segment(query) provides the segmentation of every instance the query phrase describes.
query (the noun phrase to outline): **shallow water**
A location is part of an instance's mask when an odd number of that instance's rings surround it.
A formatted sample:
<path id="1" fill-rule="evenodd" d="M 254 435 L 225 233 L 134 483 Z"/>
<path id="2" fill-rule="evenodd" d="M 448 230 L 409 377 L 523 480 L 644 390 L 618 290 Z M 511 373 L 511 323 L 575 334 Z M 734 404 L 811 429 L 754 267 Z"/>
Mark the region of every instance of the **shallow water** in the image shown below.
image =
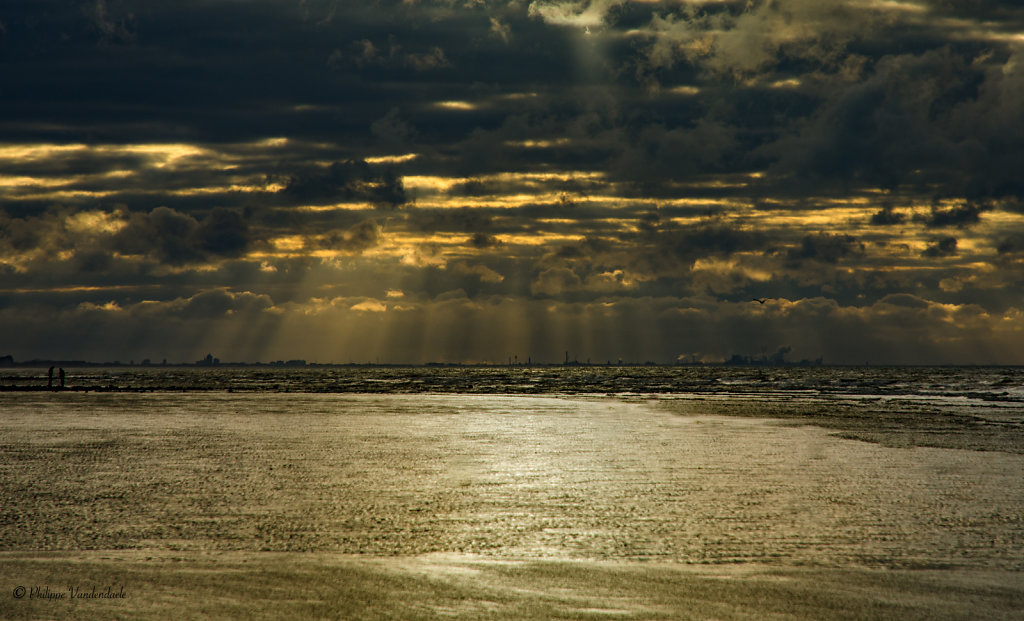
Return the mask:
<path id="1" fill-rule="evenodd" d="M 67 384 L 70 389 L 100 391 L 205 391 L 312 392 L 397 394 L 445 393 L 452 394 L 607 394 L 745 395 L 763 398 L 772 394 L 800 398 L 875 398 L 1009 408 L 1024 406 L 1024 367 L 897 367 L 757 366 L 741 367 L 711 366 L 640 367 L 596 366 L 436 367 L 324 367 L 216 366 L 210 367 L 138 366 L 130 367 L 80 367 L 68 369 Z M 0 390 L 43 388 L 47 385 L 46 368 L 0 368 Z"/>
<path id="2" fill-rule="evenodd" d="M 472 395 L 93 394 L 3 395 L 2 468 L 6 502 L 0 514 L 0 546 L 7 550 L 77 550 L 100 549 L 321 551 L 379 555 L 408 555 L 442 552 L 481 554 L 495 558 L 649 560 L 695 563 L 748 562 L 835 566 L 1024 568 L 1024 456 L 1006 452 L 922 447 L 896 448 L 841 437 L 817 425 L 783 424 L 777 419 L 710 415 L 699 402 Z"/>
<path id="3" fill-rule="evenodd" d="M 78 602 L 56 609 L 53 602 L 0 597 L 0 618 L 203 618 L 492 619 L 625 618 L 635 619 L 1014 618 L 1024 603 L 1024 416 L 1013 402 L 934 392 L 917 379 L 899 394 L 795 390 L 664 392 L 624 391 L 612 397 L 557 391 L 547 395 L 300 392 L 207 389 L 135 391 L 0 392 L 0 585 L 10 593 L 19 586 L 126 585 L 129 600 Z M 285 377 L 290 387 L 306 385 L 308 370 Z M 237 385 L 255 378 L 230 370 Z"/>

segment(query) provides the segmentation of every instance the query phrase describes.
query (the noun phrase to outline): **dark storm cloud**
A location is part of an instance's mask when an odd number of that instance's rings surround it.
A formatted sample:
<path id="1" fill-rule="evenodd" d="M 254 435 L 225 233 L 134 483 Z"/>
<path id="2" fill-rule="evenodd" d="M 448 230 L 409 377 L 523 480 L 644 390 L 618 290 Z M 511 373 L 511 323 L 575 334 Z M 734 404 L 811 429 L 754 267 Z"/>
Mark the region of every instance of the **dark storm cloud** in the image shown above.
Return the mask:
<path id="1" fill-rule="evenodd" d="M 710 253 L 726 255 L 741 251 L 758 249 L 764 245 L 764 236 L 758 231 L 737 229 L 728 225 L 711 222 L 693 227 L 687 227 L 680 230 L 669 230 L 655 236 L 656 248 L 669 250 L 680 257 L 689 257 L 703 256 Z"/>
<path id="2" fill-rule="evenodd" d="M 923 251 L 922 255 L 928 257 L 947 257 L 957 254 L 958 239 L 954 237 L 944 237 L 936 240 Z"/>
<path id="3" fill-rule="evenodd" d="M 536 296 L 561 296 L 568 294 L 575 300 L 593 299 L 610 293 L 639 297 L 694 289 L 733 290 L 749 285 L 749 279 L 740 268 L 723 273 L 714 272 L 706 273 L 698 269 L 698 262 L 719 259 L 727 262 L 736 253 L 752 253 L 767 249 L 769 240 L 762 232 L 741 229 L 722 222 L 704 221 L 685 226 L 659 222 L 657 214 L 645 213 L 641 219 L 640 233 L 589 236 L 583 241 L 564 245 L 536 259 L 534 277 L 529 291 Z"/>
<path id="4" fill-rule="evenodd" d="M 866 79 L 847 85 L 837 85 L 835 92 L 798 131 L 764 147 L 765 152 L 778 157 L 777 168 L 813 180 L 869 183 L 889 188 L 909 183 L 938 182 L 953 191 L 963 191 L 967 181 L 960 172 L 960 165 L 976 166 L 975 158 L 988 156 L 979 150 L 984 143 L 978 141 L 977 129 L 962 126 L 959 117 L 964 108 L 977 105 L 977 94 L 985 78 L 983 72 L 966 57 L 945 48 L 917 55 L 886 56 L 877 60 Z"/>
<path id="5" fill-rule="evenodd" d="M 148 301 L 124 304 L 83 302 L 72 306 L 58 307 L 46 304 L 25 304 L 0 309 L 0 320 L 9 325 L 18 324 L 22 329 L 4 342 L 19 360 L 35 355 L 60 359 L 90 359 L 96 361 L 158 359 L 167 358 L 173 362 L 190 362 L 199 358 L 210 348 L 216 351 L 229 345 L 242 356 L 249 358 L 257 357 L 273 330 L 278 317 L 269 311 L 271 301 L 266 296 L 249 292 L 211 289 L 193 295 L 164 302 Z M 71 332 L 55 329 L 65 325 L 73 325 L 76 329 Z M 112 351 L 114 355 L 102 357 Z"/>
<path id="6" fill-rule="evenodd" d="M 272 305 L 272 301 L 267 295 L 259 295 L 248 292 L 233 292 L 219 289 L 199 293 L 185 300 L 177 300 L 168 304 L 158 305 L 148 305 L 156 308 L 137 307 L 134 311 L 150 316 L 153 312 L 189 319 L 207 319 L 224 317 L 236 313 L 247 314 L 264 311 Z"/>
<path id="7" fill-rule="evenodd" d="M 948 167 L 973 157 L 972 146 L 993 147 L 991 122 L 985 134 L 971 139 L 972 105 L 1012 116 L 1015 104 L 997 95 L 1014 77 L 996 71 L 1009 63 L 1004 54 L 976 64 L 982 52 L 926 51 L 918 55 L 872 57 L 844 46 L 870 30 L 838 8 L 812 9 L 810 3 L 783 3 L 793 17 L 846 33 L 835 53 L 865 58 L 861 80 L 807 79 L 803 88 L 710 88 L 695 97 L 648 94 L 626 81 L 581 98 L 552 87 L 552 78 L 574 82 L 574 30 L 545 24 L 554 15 L 572 16 L 584 9 L 570 3 L 536 2 L 531 10 L 519 3 L 478 3 L 473 9 L 441 2 L 401 3 L 305 3 L 301 10 L 287 3 L 261 2 L 242 10 L 236 4 L 184 3 L 174 9 L 119 2 L 121 19 L 130 16 L 137 36 L 130 54 L 114 53 L 84 34 L 95 27 L 97 4 L 88 3 L 79 16 L 54 4 L 47 19 L 84 24 L 68 44 L 47 46 L 52 61 L 79 54 L 76 77 L 84 85 L 91 72 L 107 74 L 114 62 L 124 83 L 140 86 L 157 75 L 166 85 L 159 100 L 146 99 L 146 89 L 79 88 L 83 106 L 62 106 L 45 114 L 79 114 L 92 125 L 102 116 L 93 105 L 105 97 L 139 115 L 200 136 L 247 130 L 248 136 L 282 133 L 331 138 L 369 146 L 389 133 L 381 121 L 396 112 L 434 148 L 450 144 L 461 164 L 482 171 L 526 165 L 523 156 L 557 157 L 567 165 L 606 169 L 654 194 L 671 195 L 670 181 L 680 174 L 749 169 L 776 161 L 777 169 L 818 177 L 899 183 L 924 165 Z M 761 6 L 746 12 L 742 3 L 704 5 L 699 16 L 672 3 L 648 6 L 604 2 L 609 45 L 592 50 L 621 72 L 632 63 L 649 62 L 663 40 L 683 44 L 716 23 L 735 33 L 776 23 L 776 14 Z M 680 48 L 665 61 L 667 67 L 728 61 L 780 72 L 782 60 L 747 59 L 724 38 L 709 57 L 692 57 Z M 636 56 L 636 46 L 615 47 L 612 34 L 648 25 L 667 10 L 674 22 L 651 30 L 649 54 Z M 486 114 L 447 113 L 422 106 L 423 99 L 485 101 Z M 571 140 L 561 150 L 517 151 L 507 141 L 549 137 L 553 129 Z M 1012 191 L 1011 167 L 991 153 L 985 169 L 1005 172 L 973 191 Z M 443 74 L 412 70 L 405 59 L 411 49 L 428 58 L 444 49 Z M 20 44 L 39 38 L 27 25 L 36 11 L 22 3 L 10 19 Z M 340 49 L 347 62 L 363 63 L 358 83 L 327 62 Z M 512 46 L 489 34 L 498 18 L 521 45 Z M 761 34 L 768 50 L 781 55 L 795 53 L 766 32 Z M 518 101 L 494 99 L 513 90 L 533 91 L 538 96 Z M 30 90 L 11 99 L 38 97 L 57 102 L 56 94 Z M 295 188 L 315 182 L 316 172 L 296 173 Z M 194 42 L 186 48 L 175 27 L 187 23 Z M 796 51 L 821 66 L 825 62 L 802 48 Z M 1015 140 L 1004 134 L 998 143 L 1013 150 Z M 108 5 L 103 23 L 113 23 L 114 4 Z M 26 69 L 37 60 L 14 54 Z M 387 63 L 397 63 L 405 73 L 388 73 Z M 127 128 L 133 119 L 123 116 L 120 124 Z M 270 51 L 288 48 L 286 58 Z M 265 24 L 273 23 L 274 44 Z M 435 170 L 449 165 L 435 158 Z M 681 28 L 689 35 L 672 40 Z"/>
<path id="8" fill-rule="evenodd" d="M 798 247 L 790 250 L 787 255 L 789 259 L 798 262 L 802 260 L 809 259 L 829 263 L 836 263 L 846 257 L 864 252 L 864 244 L 851 235 L 839 235 L 824 233 L 825 234 L 809 235 L 802 238 Z"/>
<path id="9" fill-rule="evenodd" d="M 63 125 L 65 135 L 85 137 L 87 131 L 113 141 L 128 137 L 132 125 L 148 124 L 147 137 L 190 136 L 201 139 L 306 133 L 322 136 L 323 126 L 304 123 L 306 115 L 294 107 L 299 104 L 346 105 L 346 113 L 331 115 L 332 134 L 361 133 L 380 113 L 372 98 L 374 87 L 366 85 L 357 90 L 331 74 L 326 61 L 340 39 L 355 39 L 374 28 L 391 29 L 377 22 L 372 6 L 345 4 L 335 19 L 324 23 L 328 3 L 310 3 L 306 12 L 295 3 L 277 2 L 185 2 L 168 5 L 120 1 L 121 13 L 132 15 L 134 39 L 114 47 L 103 42 L 110 36 L 96 30 L 96 3 L 41 2 L 9 3 L 4 16 L 9 31 L 4 40 L 12 76 L 22 85 L 14 97 L 5 97 L 5 110 L 14 111 L 25 121 L 36 119 L 49 123 L 53 134 Z M 105 24 L 111 24 L 114 3 L 107 3 Z M 66 105 L 68 92 L 75 98 L 75 105 Z"/>
<path id="10" fill-rule="evenodd" d="M 41 229 L 41 223 L 39 219 L 10 217 L 4 212 L 0 212 L 0 245 L 6 246 L 12 250 L 18 252 L 30 250 L 38 246 L 44 233 Z"/>
<path id="11" fill-rule="evenodd" d="M 200 223 L 196 232 L 199 242 L 199 248 L 210 255 L 228 257 L 239 256 L 246 250 L 251 241 L 247 223 L 239 211 L 218 207 L 212 210 Z"/>
<path id="12" fill-rule="evenodd" d="M 1011 255 L 1024 254 L 1024 233 L 1019 233 L 1001 239 L 998 244 L 997 249 L 1000 254 Z"/>
<path id="13" fill-rule="evenodd" d="M 337 49 L 333 51 L 328 59 L 328 64 L 333 68 L 342 69 L 347 63 L 358 69 L 397 68 L 406 68 L 418 71 L 426 71 L 451 66 L 443 50 L 437 46 L 421 52 L 407 52 L 395 41 L 394 37 L 390 37 L 386 49 L 381 49 L 368 39 L 363 39 L 350 43 L 347 53 Z"/>
<path id="14" fill-rule="evenodd" d="M 691 63 L 713 73 L 778 84 L 780 88 L 735 88 L 704 95 L 701 123 L 719 122 L 719 135 L 732 140 L 708 140 L 698 163 L 705 170 L 719 163 L 757 165 L 757 159 L 737 158 L 739 147 L 752 148 L 777 173 L 790 173 L 787 183 L 822 184 L 847 190 L 853 182 L 892 186 L 938 182 L 950 191 L 999 196 L 1018 194 L 1020 185 L 1006 161 L 1019 161 L 1022 153 L 1021 135 L 1005 121 L 1020 116 L 1023 104 L 1006 93 L 1019 90 L 1020 77 L 1012 46 L 997 42 L 999 34 L 1012 34 L 1022 11 L 980 7 L 968 16 L 978 21 L 959 25 L 920 13 L 860 9 L 850 3 L 794 1 L 738 4 L 711 13 L 686 9 L 652 20 L 647 63 L 660 69 Z M 1001 28 L 985 33 L 993 24 L 984 18 L 994 18 Z M 809 31 L 793 31 L 791 23 L 802 23 Z M 756 110 L 772 110 L 772 116 L 760 117 Z"/>
<path id="15" fill-rule="evenodd" d="M 486 234 L 494 230 L 495 217 L 500 214 L 500 210 L 493 210 L 463 208 L 456 209 L 429 211 L 411 211 L 409 223 L 411 227 L 417 230 L 428 231 L 448 231 Z"/>
<path id="16" fill-rule="evenodd" d="M 173 265 L 206 260 L 210 258 L 238 256 L 244 252 L 251 241 L 247 224 L 239 212 L 224 208 L 215 208 L 201 221 L 166 207 L 158 207 L 147 213 L 134 213 L 128 218 L 127 226 L 112 237 L 113 248 L 127 255 L 151 255 L 160 261 Z"/>
<path id="17" fill-rule="evenodd" d="M 287 182 L 282 192 L 300 199 L 317 201 L 324 200 L 333 202 L 339 201 L 364 200 L 385 205 L 399 205 L 407 201 L 405 192 L 401 179 L 391 170 L 375 171 L 364 161 L 348 160 L 295 173 L 287 178 Z"/>
<path id="18" fill-rule="evenodd" d="M 479 249 L 492 248 L 500 248 L 503 244 L 500 239 L 499 239 L 493 235 L 481 232 L 475 232 L 470 241 L 471 245 Z"/>
<path id="19" fill-rule="evenodd" d="M 930 214 L 922 219 L 928 227 L 947 227 L 952 226 L 963 227 L 975 224 L 980 221 L 981 213 L 987 209 L 985 205 L 974 203 L 964 203 L 945 209 L 933 205 Z"/>
<path id="20" fill-rule="evenodd" d="M 894 225 L 903 224 L 907 219 L 906 214 L 896 211 L 891 205 L 887 205 L 872 215 L 870 219 L 870 224 L 883 226 L 886 225 Z"/>

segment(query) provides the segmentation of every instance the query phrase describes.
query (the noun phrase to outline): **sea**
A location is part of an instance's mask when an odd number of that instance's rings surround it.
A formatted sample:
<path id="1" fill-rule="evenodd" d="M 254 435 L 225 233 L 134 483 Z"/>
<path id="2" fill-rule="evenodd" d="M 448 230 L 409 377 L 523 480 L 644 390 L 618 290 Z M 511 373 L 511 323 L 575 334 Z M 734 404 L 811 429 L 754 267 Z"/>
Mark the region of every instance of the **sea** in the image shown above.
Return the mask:
<path id="1" fill-rule="evenodd" d="M 212 391 L 408 394 L 436 393 L 581 395 L 590 394 L 624 395 L 767 396 L 833 398 L 926 399 L 943 405 L 1001 403 L 1016 407 L 1024 403 L 1024 367 L 757 366 L 587 366 L 313 366 L 293 367 L 255 366 L 162 366 L 72 367 L 67 369 L 67 389 L 85 391 Z M 47 387 L 46 368 L 0 368 L 0 392 Z"/>
<path id="2" fill-rule="evenodd" d="M 15 595 L 0 601 L 2 618 L 181 618 L 469 618 L 1015 618 L 1024 607 L 1024 368 L 1010 367 L 271 367 L 67 367 L 65 390 L 48 390 L 46 369 L 0 369 L 0 587 Z M 16 594 L 18 588 L 69 583 L 124 587 L 128 597 L 61 608 Z"/>

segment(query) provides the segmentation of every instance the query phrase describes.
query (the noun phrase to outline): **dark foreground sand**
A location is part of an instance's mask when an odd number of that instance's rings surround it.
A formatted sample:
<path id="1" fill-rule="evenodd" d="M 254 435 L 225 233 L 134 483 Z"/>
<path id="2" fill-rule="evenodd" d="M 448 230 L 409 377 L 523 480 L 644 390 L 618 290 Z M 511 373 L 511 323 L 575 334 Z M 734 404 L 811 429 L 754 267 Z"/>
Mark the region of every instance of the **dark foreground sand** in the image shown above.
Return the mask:
<path id="1" fill-rule="evenodd" d="M 855 405 L 720 403 L 466 396 L 0 394 L 0 619 L 337 619 L 773 619 L 1014 619 L 1024 610 L 1024 455 L 1020 455 L 1018 413 L 975 414 Z M 71 598 L 70 586 L 82 593 L 125 595 L 117 598 Z"/>

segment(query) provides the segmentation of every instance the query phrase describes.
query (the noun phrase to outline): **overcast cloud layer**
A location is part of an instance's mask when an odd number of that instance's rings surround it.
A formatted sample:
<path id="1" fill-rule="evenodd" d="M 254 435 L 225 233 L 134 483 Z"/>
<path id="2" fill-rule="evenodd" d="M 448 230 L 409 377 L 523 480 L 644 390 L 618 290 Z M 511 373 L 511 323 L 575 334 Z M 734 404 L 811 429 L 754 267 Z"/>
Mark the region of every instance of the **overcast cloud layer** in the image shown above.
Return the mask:
<path id="1" fill-rule="evenodd" d="M 841 363 L 1024 363 L 1024 9 L 989 0 L 185 0 L 169 3 L 129 0 L 7 0 L 0 13 L 0 356 L 192 361 L 206 354 L 242 361 L 300 358 L 322 362 L 561 361 L 566 351 L 582 362 L 707 360 L 786 351 L 789 358 Z"/>

